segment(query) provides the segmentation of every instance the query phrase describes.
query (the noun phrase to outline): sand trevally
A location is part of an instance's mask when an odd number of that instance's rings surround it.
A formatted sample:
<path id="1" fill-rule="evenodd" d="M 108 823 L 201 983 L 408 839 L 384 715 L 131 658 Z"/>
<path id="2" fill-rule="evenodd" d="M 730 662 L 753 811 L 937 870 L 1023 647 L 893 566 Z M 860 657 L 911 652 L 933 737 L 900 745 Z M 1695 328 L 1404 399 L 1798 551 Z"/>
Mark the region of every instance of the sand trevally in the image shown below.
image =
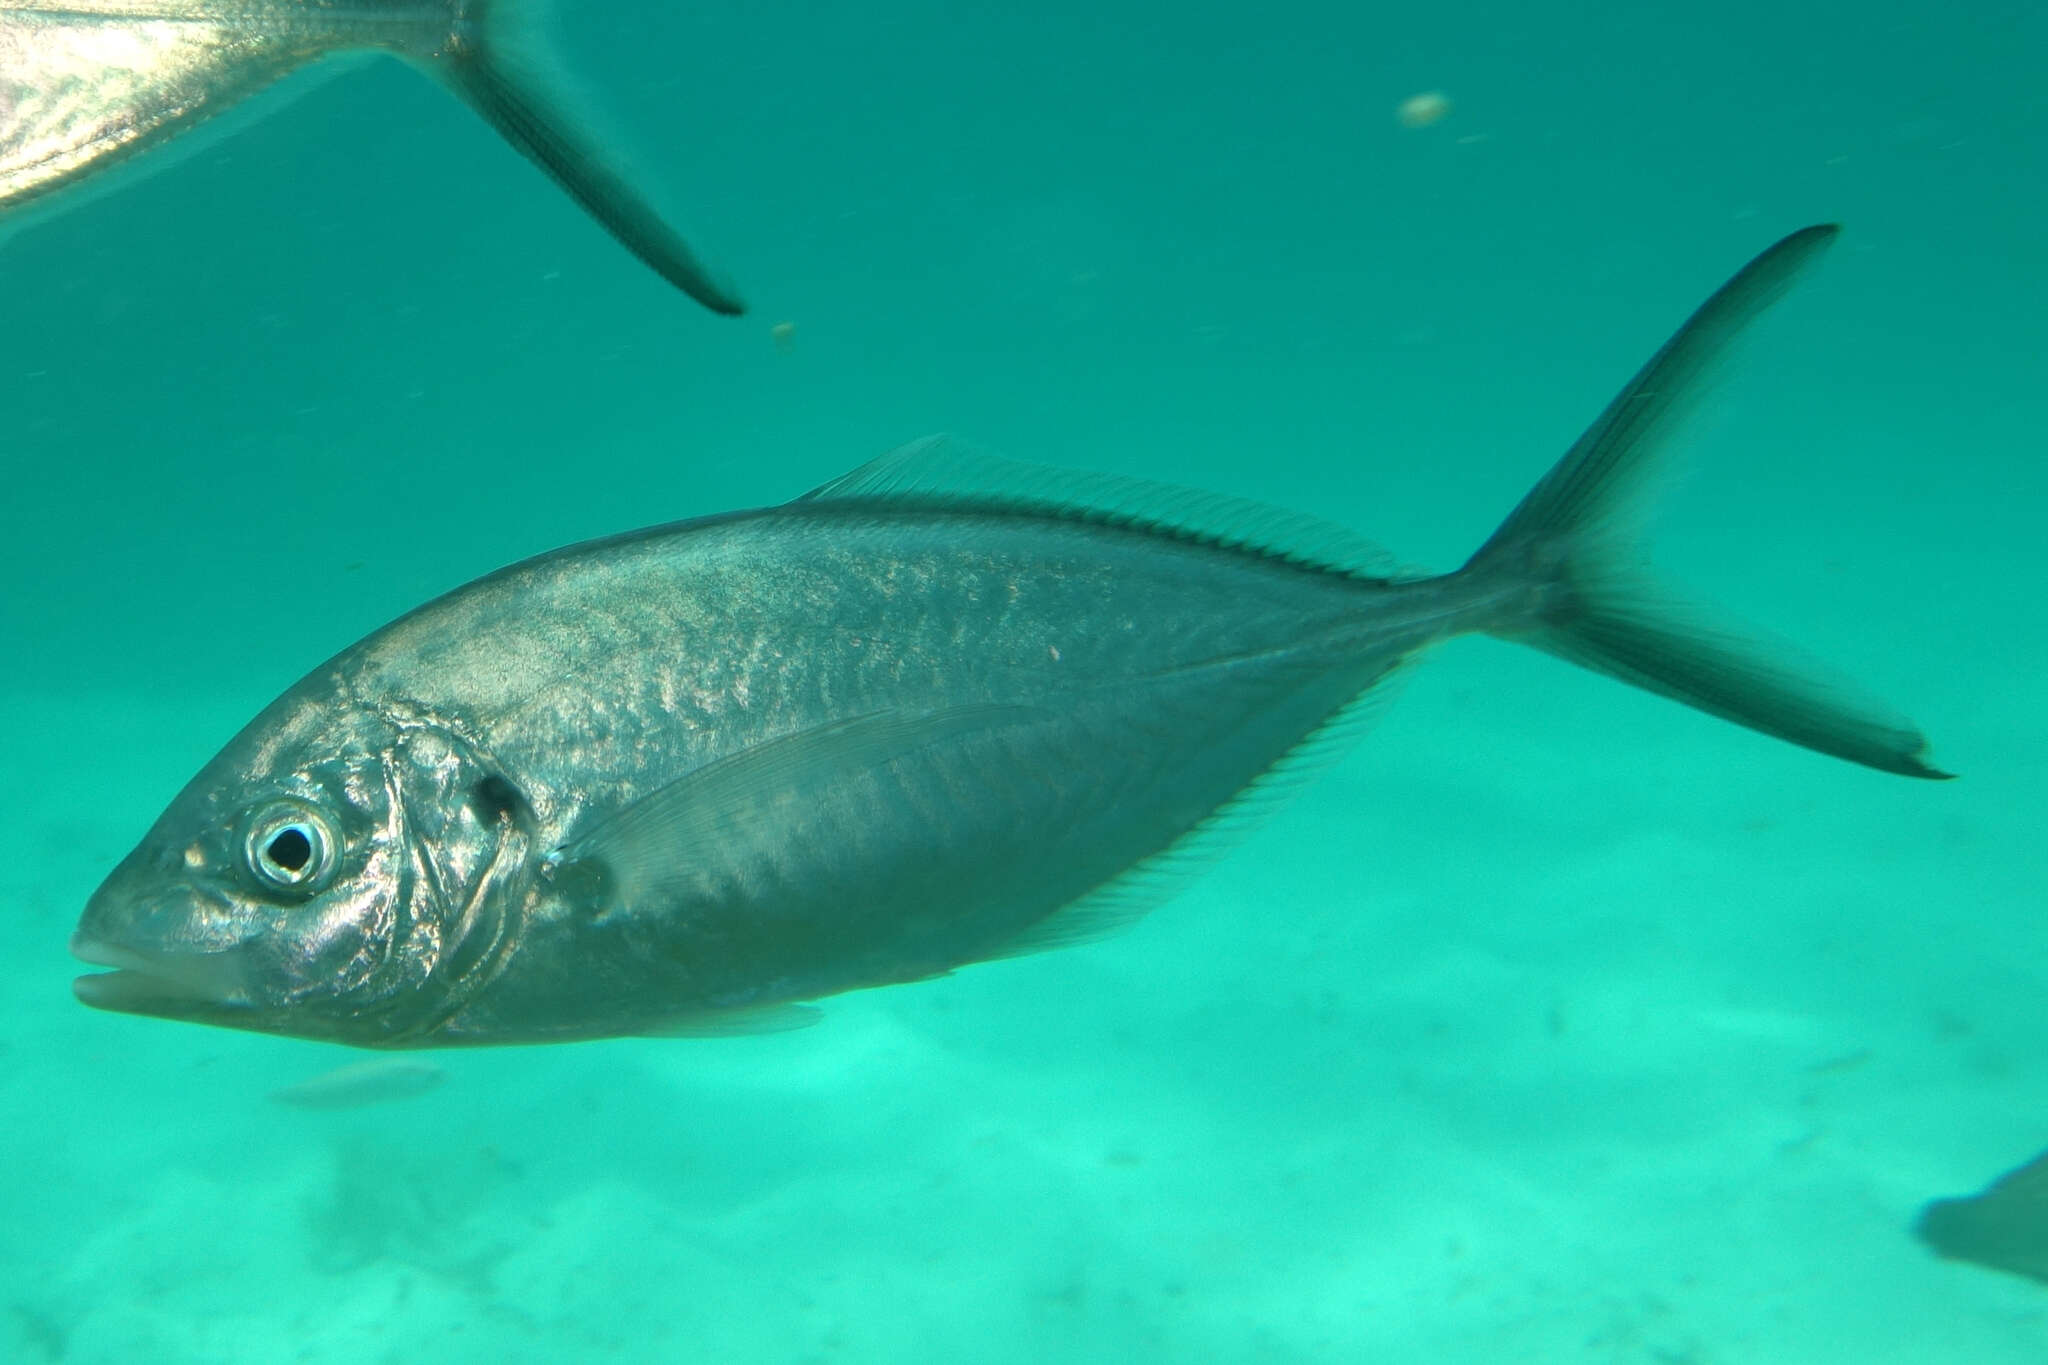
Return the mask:
<path id="1" fill-rule="evenodd" d="M 441 1086 L 447 1074 L 436 1064 L 413 1057 L 386 1057 L 371 1061 L 348 1064 L 273 1091 L 268 1097 L 275 1103 L 295 1108 L 328 1110 L 354 1109 L 422 1096 Z"/>
<path id="2" fill-rule="evenodd" d="M 569 113 L 537 30 L 542 0 L 120 0 L 0 0 L 0 215 L 0 226 L 108 183 L 108 174 L 203 124 L 218 129 L 217 116 L 302 67 L 350 51 L 399 55 L 456 93 L 655 272 L 716 312 L 738 315 L 745 308 L 731 284 L 704 264 L 681 236 L 624 177 L 607 152 Z"/>
<path id="3" fill-rule="evenodd" d="M 1085 938 L 1127 921 L 1171 889 L 1190 849 L 1236 825 L 1306 762 L 1354 731 L 1395 672 L 1434 643 L 1475 631 L 1530 645 L 1788 741 L 1891 773 L 1938 778 L 1914 725 L 1672 606 L 1641 572 L 1636 514 L 1671 425 L 1715 357 L 1836 235 L 1815 226 L 1771 246 L 1702 306 L 1460 570 L 1401 575 L 1343 530 L 1215 496 L 1005 463 L 936 439 L 905 448 L 783 505 L 644 530 L 542 555 L 452 591 L 345 649 L 274 702 L 200 772 L 90 900 L 71 944 L 78 958 L 115 970 L 78 977 L 75 994 L 90 1006 L 373 1047 L 497 1044 L 788 1027 L 815 1012 L 801 1002 Z"/>
<path id="4" fill-rule="evenodd" d="M 1940 1257 L 1968 1262 L 2048 1284 L 2048 1152 L 2042 1152 L 2025 1164 L 2001 1176 L 1976 1195 L 1936 1200 L 1924 1207 L 1915 1223 L 1915 1233 Z"/>

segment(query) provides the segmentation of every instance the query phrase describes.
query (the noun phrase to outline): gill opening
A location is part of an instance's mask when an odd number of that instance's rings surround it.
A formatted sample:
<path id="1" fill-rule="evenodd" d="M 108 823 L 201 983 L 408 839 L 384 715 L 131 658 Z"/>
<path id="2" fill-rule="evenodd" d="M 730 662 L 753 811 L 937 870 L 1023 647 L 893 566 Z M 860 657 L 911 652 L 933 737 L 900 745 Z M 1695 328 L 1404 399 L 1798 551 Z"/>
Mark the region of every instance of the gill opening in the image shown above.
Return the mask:
<path id="1" fill-rule="evenodd" d="M 499 813 L 496 846 L 489 865 L 473 881 L 470 893 L 425 978 L 417 984 L 416 998 L 432 1004 L 405 1027 L 385 1038 L 383 1046 L 402 1047 L 416 1044 L 441 1030 L 475 1000 L 501 973 L 518 939 L 524 899 L 513 884 L 527 861 L 528 839 L 514 815 L 508 811 Z"/>

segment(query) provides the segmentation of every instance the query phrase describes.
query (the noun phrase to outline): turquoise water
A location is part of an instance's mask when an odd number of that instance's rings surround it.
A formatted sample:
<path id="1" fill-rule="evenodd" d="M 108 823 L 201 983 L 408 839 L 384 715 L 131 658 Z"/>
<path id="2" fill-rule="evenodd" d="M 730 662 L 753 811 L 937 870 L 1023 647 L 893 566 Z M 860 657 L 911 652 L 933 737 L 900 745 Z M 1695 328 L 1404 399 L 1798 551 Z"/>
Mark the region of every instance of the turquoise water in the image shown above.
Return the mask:
<path id="1" fill-rule="evenodd" d="M 2048 1146 L 2042 728 L 2044 188 L 2048 14 L 2035 7 L 1731 3 L 1677 16 L 1640 7 L 1062 6 L 674 6 L 631 0 L 562 20 L 563 56 L 755 311 L 722 323 L 660 286 L 452 99 L 389 62 L 322 83 L 231 139 L 19 237 L 0 254 L 5 455 L 0 906 L 0 1359 L 25 1362 L 1132 1361 L 2038 1362 L 2048 1341 L 2048 1289 L 1930 1257 L 1905 1231 L 1925 1199 L 1970 1190 Z M 1701 419 L 1657 542 L 1670 573 L 1856 677 L 1922 722 L 1958 783 L 1916 784 L 1826 761 L 1497 643 L 1454 644 L 1420 668 L 1374 733 L 1185 893 L 1115 940 L 829 1002 L 823 1026 L 793 1035 L 450 1055 L 428 1096 L 331 1114 L 279 1107 L 267 1095 L 353 1058 L 335 1049 L 90 1012 L 71 1001 L 65 939 L 87 895 L 200 762 L 307 667 L 423 598 L 515 557 L 627 526 L 782 499 L 927 431 L 953 430 L 1022 458 L 1166 478 L 1323 513 L 1435 566 L 1457 563 L 1695 303 L 1782 232 L 1827 219 L 1848 225 L 1829 262 L 1766 322 Z M 1404 129 L 1399 102 L 1438 89 L 1453 101 L 1441 122 Z"/>

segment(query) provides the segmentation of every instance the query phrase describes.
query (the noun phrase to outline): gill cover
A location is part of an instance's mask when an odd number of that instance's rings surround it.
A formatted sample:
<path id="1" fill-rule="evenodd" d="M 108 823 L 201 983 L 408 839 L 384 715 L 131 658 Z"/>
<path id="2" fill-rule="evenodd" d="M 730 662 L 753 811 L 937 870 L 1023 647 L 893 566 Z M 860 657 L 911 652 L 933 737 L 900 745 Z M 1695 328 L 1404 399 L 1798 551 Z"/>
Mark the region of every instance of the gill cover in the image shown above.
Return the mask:
<path id="1" fill-rule="evenodd" d="M 353 1010 L 344 1040 L 365 1046 L 398 1047 L 433 1045 L 433 1036 L 493 979 L 516 941 L 521 905 L 528 889 L 534 818 L 526 795 L 446 720 L 402 719 L 386 767 L 391 807 L 396 816 L 393 917 L 382 983 Z"/>

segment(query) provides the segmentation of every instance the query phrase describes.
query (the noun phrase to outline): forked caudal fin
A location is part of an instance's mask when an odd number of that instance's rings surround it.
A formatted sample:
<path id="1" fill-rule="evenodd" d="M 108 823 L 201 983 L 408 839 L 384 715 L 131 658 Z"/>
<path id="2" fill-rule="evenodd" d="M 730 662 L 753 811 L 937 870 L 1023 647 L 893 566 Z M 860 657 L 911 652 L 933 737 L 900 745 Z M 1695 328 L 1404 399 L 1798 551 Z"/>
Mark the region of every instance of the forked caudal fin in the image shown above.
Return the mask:
<path id="1" fill-rule="evenodd" d="M 1664 597 L 1636 566 L 1640 513 L 1667 437 L 1717 359 L 1740 332 L 1778 298 L 1839 233 L 1830 225 L 1801 229 L 1764 251 L 1708 299 L 1628 384 L 1555 467 L 1536 485 L 1461 572 L 1477 577 L 1504 576 L 1537 585 L 1537 612 L 1494 632 L 1767 734 L 1881 770 L 1918 777 L 1948 777 L 1927 761 L 1928 742 L 1913 724 L 1878 704 L 1814 677 Z"/>
<path id="2" fill-rule="evenodd" d="M 544 18 L 545 0 L 474 0 L 469 11 L 478 17 L 429 67 L 503 136 L 649 267 L 709 309 L 731 317 L 745 312 L 745 306 L 731 282 L 700 259 L 680 234 L 655 210 L 565 108 L 561 99 L 562 77 L 552 69 L 537 31 Z"/>

